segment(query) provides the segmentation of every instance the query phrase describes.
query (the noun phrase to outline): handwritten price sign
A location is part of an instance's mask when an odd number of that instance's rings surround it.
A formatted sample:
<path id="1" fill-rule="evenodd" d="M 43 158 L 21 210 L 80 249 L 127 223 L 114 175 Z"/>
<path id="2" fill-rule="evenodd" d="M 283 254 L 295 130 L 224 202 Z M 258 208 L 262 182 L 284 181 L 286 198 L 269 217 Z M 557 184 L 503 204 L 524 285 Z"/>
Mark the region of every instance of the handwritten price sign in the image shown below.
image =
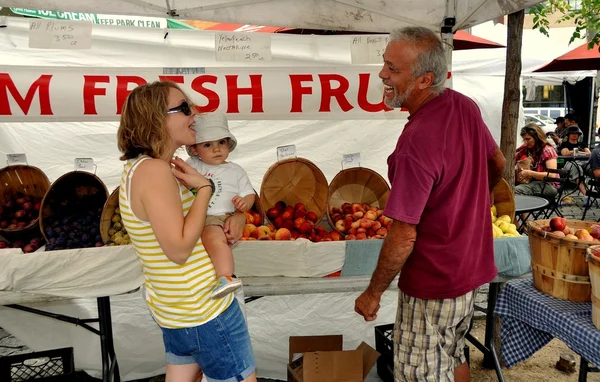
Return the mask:
<path id="1" fill-rule="evenodd" d="M 92 34 L 92 23 L 88 22 L 67 20 L 41 20 L 37 19 L 30 21 L 29 36 L 29 47 L 41 49 L 87 49 L 91 48 Z"/>
<path id="2" fill-rule="evenodd" d="M 296 157 L 296 149 L 295 145 L 287 145 L 285 146 L 281 146 L 277 147 L 277 155 L 278 161 L 294 157 Z"/>
<path id="3" fill-rule="evenodd" d="M 342 164 L 343 162 L 343 167 L 353 167 L 360 166 L 360 153 L 352 153 L 350 154 L 343 154 L 343 159 Z"/>
<path id="4" fill-rule="evenodd" d="M 267 34 L 241 33 L 215 33 L 215 60 L 220 61 L 253 62 L 272 61 L 271 50 L 271 36 Z"/>
<path id="5" fill-rule="evenodd" d="M 385 36 L 360 36 L 353 38 L 351 45 L 351 59 L 353 64 L 378 64 L 382 63 L 385 50 L 389 40 L 389 36 Z"/>
<path id="6" fill-rule="evenodd" d="M 74 167 L 75 171 L 82 171 L 95 172 L 95 166 L 94 162 L 92 158 L 75 158 L 74 163 Z"/>
<path id="7" fill-rule="evenodd" d="M 27 162 L 26 154 L 22 153 L 11 153 L 6 155 L 8 165 L 21 164 L 26 164 Z"/>

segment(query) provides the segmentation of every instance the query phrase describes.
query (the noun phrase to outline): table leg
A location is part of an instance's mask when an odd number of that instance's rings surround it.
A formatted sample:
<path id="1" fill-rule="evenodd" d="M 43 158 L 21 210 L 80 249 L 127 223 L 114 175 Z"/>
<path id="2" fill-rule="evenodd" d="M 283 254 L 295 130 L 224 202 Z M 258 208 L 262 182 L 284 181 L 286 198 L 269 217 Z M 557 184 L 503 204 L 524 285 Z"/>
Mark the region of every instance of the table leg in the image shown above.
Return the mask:
<path id="1" fill-rule="evenodd" d="M 505 381 L 504 380 L 499 360 L 495 350 L 494 338 L 495 332 L 495 321 L 494 312 L 499 293 L 500 283 L 490 283 L 489 285 L 486 318 L 486 328 L 484 336 L 484 343 L 489 352 L 484 353 L 483 365 L 487 368 L 494 368 L 496 371 L 498 379 L 501 382 Z"/>
<path id="2" fill-rule="evenodd" d="M 101 297 L 97 299 L 99 319 L 100 338 L 102 358 L 102 375 L 103 382 L 120 382 L 120 377 L 118 364 L 114 348 L 114 342 L 112 328 L 112 322 L 109 297 Z"/>
<path id="3" fill-rule="evenodd" d="M 578 382 L 585 382 L 587 381 L 588 363 L 583 357 L 580 357 L 580 369 L 579 371 Z"/>

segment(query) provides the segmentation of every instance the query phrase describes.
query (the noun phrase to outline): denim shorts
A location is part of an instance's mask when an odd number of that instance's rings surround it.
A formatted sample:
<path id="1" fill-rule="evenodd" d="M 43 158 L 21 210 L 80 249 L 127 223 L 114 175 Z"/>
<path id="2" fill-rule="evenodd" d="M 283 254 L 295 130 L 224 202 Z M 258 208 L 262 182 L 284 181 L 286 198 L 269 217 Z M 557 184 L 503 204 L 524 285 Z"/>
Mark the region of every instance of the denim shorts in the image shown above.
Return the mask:
<path id="1" fill-rule="evenodd" d="M 175 365 L 183 365 L 195 363 L 199 364 L 204 374 L 209 382 L 239 382 L 249 377 L 255 370 L 256 366 L 247 325 L 237 299 L 234 299 L 228 308 L 216 318 L 204 324 L 195 327 L 176 329 L 161 328 L 166 351 L 166 362 Z"/>

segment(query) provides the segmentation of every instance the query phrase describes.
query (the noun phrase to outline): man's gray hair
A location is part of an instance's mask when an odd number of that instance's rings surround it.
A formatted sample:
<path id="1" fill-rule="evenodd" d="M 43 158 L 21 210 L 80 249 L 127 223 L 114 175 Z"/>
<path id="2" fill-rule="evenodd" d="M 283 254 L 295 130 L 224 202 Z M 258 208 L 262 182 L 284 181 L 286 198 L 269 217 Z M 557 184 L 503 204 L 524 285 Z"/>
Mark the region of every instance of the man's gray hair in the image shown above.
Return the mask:
<path id="1" fill-rule="evenodd" d="M 390 42 L 397 41 L 406 41 L 414 43 L 414 45 L 422 48 L 412 69 L 414 78 L 429 72 L 433 72 L 435 79 L 431 88 L 436 94 L 440 94 L 444 91 L 448 70 L 448 65 L 443 44 L 439 37 L 430 29 L 423 27 L 407 27 L 394 30 L 390 33 Z"/>

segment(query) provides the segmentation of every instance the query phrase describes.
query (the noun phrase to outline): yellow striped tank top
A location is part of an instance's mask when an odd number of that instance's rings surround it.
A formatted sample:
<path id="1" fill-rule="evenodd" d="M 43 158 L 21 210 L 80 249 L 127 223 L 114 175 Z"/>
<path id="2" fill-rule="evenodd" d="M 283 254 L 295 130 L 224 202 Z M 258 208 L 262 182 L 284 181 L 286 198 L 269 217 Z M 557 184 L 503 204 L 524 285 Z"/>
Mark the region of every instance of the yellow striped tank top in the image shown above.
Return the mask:
<path id="1" fill-rule="evenodd" d="M 149 222 L 142 221 L 135 216 L 130 208 L 129 199 L 130 195 L 127 182 L 131 177 L 139 164 L 150 157 L 142 156 L 135 159 L 129 159 L 124 166 L 119 195 L 119 204 L 123 223 L 129 235 L 131 242 L 140 261 L 145 276 L 146 300 L 153 317 L 161 327 L 170 328 L 183 328 L 197 326 L 207 322 L 216 317 L 226 309 L 233 300 L 233 293 L 219 299 L 211 299 L 210 295 L 216 283 L 216 275 L 213 265 L 199 238 L 191 254 L 184 265 L 179 265 L 171 261 L 164 253 L 160 246 Z M 184 186 L 178 182 L 184 217 L 188 213 L 195 196 Z"/>

